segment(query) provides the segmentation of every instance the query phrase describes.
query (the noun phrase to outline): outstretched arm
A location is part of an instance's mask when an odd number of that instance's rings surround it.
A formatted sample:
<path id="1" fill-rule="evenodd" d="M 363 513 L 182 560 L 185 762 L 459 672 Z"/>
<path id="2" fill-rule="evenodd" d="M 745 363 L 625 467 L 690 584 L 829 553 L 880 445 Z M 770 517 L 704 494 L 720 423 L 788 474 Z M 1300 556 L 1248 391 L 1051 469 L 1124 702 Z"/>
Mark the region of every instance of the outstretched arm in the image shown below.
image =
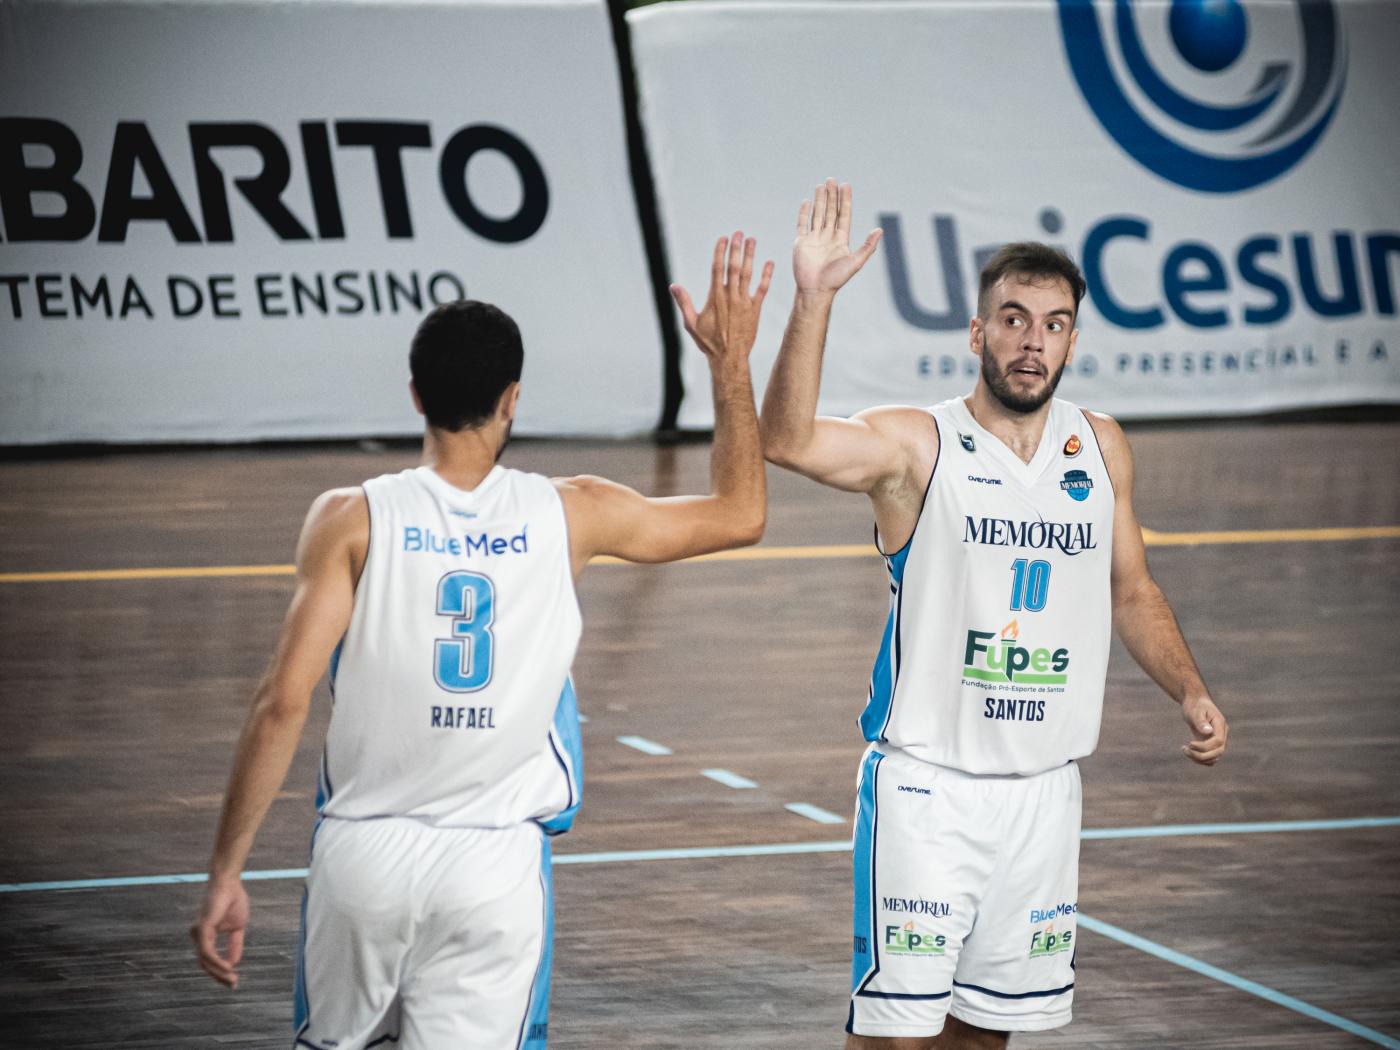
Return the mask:
<path id="1" fill-rule="evenodd" d="M 298 546 L 296 588 L 271 662 L 256 691 L 238 746 L 218 827 L 205 896 L 191 933 L 201 967 L 216 981 L 235 988 L 250 905 L 240 877 L 256 833 L 291 764 L 311 702 L 313 690 L 350 621 L 356 576 L 363 563 L 368 540 L 368 509 L 361 489 L 326 492 L 309 511 Z M 218 941 L 227 938 L 222 952 Z"/>
<path id="2" fill-rule="evenodd" d="M 1114 484 L 1115 504 L 1111 578 L 1114 622 L 1119 635 L 1136 661 L 1159 686 L 1181 705 L 1182 714 L 1190 728 L 1191 738 L 1182 750 L 1192 760 L 1203 765 L 1214 765 L 1225 751 L 1229 728 L 1226 718 L 1212 700 L 1168 602 L 1148 570 L 1142 534 L 1132 506 L 1133 466 L 1131 451 L 1119 425 L 1107 415 L 1092 413 L 1089 417 Z"/>
<path id="3" fill-rule="evenodd" d="M 878 246 L 882 231 L 874 230 L 854 253 L 849 246 L 852 209 L 852 188 L 829 179 L 800 207 L 793 251 L 793 267 L 797 290 L 787 328 L 764 398 L 761 426 L 765 458 L 830 486 L 865 493 L 904 472 L 905 463 L 894 410 L 876 410 L 847 419 L 816 416 L 824 346 L 832 305 L 838 290 L 860 270 Z"/>
<path id="4" fill-rule="evenodd" d="M 570 526 L 571 552 L 576 575 L 594 555 L 605 554 L 640 562 L 665 562 L 758 542 L 766 521 L 766 489 L 749 365 L 762 304 L 771 282 L 773 263 L 764 266 L 757 290 L 750 296 L 756 243 L 737 232 L 730 238 L 720 238 L 713 254 L 710 291 L 703 308 L 697 314 L 687 290 L 676 284 L 670 289 L 682 313 L 685 328 L 710 363 L 714 401 L 715 427 L 711 461 L 711 494 L 650 499 L 625 486 L 602 478 L 588 476 L 557 480 Z"/>

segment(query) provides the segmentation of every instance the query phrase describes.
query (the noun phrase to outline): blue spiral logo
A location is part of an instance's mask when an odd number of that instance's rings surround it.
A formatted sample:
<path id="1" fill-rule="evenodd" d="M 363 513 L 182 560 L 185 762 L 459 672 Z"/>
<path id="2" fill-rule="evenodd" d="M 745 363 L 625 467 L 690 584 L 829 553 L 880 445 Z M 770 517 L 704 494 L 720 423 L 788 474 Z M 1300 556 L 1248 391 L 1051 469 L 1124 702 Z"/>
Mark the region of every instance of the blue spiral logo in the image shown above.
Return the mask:
<path id="1" fill-rule="evenodd" d="M 1082 94 L 1104 128 L 1138 162 L 1156 174 L 1189 189 L 1213 193 L 1240 192 L 1268 182 L 1297 164 L 1321 138 L 1337 109 L 1345 77 L 1338 17 L 1333 0 L 1296 0 L 1300 44 L 1298 60 L 1263 62 L 1253 88 L 1232 101 L 1204 99 L 1174 87 L 1150 58 L 1139 32 L 1133 0 L 1114 0 L 1111 14 L 1119 64 L 1136 88 L 1138 104 L 1125 92 L 1107 48 L 1094 0 L 1059 0 L 1060 27 L 1070 65 Z M 1171 0 L 1165 34 L 1185 65 L 1206 76 L 1233 71 L 1248 51 L 1249 15 L 1240 0 Z M 1197 144 L 1203 140 L 1216 143 L 1208 152 Z"/>

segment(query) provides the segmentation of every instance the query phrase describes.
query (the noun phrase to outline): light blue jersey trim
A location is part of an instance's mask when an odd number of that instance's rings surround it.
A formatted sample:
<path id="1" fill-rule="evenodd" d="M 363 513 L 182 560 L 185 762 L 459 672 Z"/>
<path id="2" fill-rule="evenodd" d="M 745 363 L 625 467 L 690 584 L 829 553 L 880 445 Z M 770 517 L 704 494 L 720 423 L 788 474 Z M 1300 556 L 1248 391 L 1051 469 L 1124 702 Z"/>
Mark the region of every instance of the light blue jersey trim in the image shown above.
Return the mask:
<path id="1" fill-rule="evenodd" d="M 558 703 L 549 735 L 549 743 L 565 778 L 568 793 L 565 808 L 555 816 L 538 822 L 548 835 L 561 834 L 569 830 L 581 803 L 583 783 L 583 758 L 581 734 L 576 695 L 571 678 L 566 681 Z"/>
<path id="2" fill-rule="evenodd" d="M 877 826 L 877 801 L 876 786 L 879 764 L 884 755 L 872 750 L 865 756 L 860 775 L 856 824 L 853 837 L 853 880 L 854 892 L 851 985 L 853 996 L 860 994 L 879 971 L 878 952 L 873 904 L 875 897 L 875 857 Z"/>
<path id="3" fill-rule="evenodd" d="M 902 653 L 901 623 L 904 570 L 910 548 L 908 543 L 899 553 L 885 557 L 891 583 L 890 611 L 871 678 L 868 702 L 859 722 L 865 740 L 874 742 L 883 740 L 892 711 L 894 694 L 898 679 Z"/>
<path id="4" fill-rule="evenodd" d="M 540 961 L 532 984 L 526 1016 L 523 1020 L 517 1045 L 523 1050 L 545 1050 L 547 1043 L 549 998 L 551 988 L 553 933 L 553 906 L 551 848 L 549 836 L 544 834 L 541 841 L 540 877 L 543 894 L 543 925 Z"/>

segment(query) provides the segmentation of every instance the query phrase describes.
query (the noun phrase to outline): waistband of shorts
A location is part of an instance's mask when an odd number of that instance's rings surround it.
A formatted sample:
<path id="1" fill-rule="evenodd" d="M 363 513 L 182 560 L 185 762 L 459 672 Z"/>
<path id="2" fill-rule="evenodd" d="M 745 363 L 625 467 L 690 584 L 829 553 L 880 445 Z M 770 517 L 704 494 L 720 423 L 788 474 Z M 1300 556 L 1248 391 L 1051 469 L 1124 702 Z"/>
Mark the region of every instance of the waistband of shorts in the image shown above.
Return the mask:
<path id="1" fill-rule="evenodd" d="M 1071 759 L 1060 765 L 1031 774 L 1018 774 L 976 773 L 927 761 L 905 750 L 888 743 L 870 743 L 869 750 L 894 758 L 907 760 L 923 767 L 953 778 L 981 782 L 1027 782 L 1043 777 L 1051 776 L 1077 765 L 1077 760 Z"/>

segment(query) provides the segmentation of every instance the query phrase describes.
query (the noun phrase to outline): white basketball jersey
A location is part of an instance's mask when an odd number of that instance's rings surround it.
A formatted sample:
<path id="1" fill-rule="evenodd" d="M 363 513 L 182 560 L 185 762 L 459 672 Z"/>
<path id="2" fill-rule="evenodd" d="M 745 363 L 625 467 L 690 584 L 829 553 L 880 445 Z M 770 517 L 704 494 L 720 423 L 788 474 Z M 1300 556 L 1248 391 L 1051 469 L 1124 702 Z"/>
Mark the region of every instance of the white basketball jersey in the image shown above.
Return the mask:
<path id="1" fill-rule="evenodd" d="M 1097 744 L 1111 633 L 1110 573 L 1115 495 L 1091 425 L 1076 405 L 1054 399 L 1039 448 L 1029 465 L 974 420 L 961 397 L 931 407 L 941 446 L 914 534 L 901 550 L 885 555 L 891 583 L 891 607 L 861 724 L 866 739 L 897 747 L 921 760 L 976 774 L 1035 774 L 1091 753 Z"/>
<path id="2" fill-rule="evenodd" d="M 581 630 L 562 501 L 548 478 L 495 466 L 473 491 L 458 490 L 425 466 L 365 482 L 370 514 L 369 552 L 356 592 L 351 623 L 331 665 L 333 707 L 322 766 L 320 812 L 334 818 L 412 817 L 440 827 L 504 827 L 534 818 L 552 833 L 566 830 L 578 805 L 583 776 L 577 710 L 569 673 Z"/>

